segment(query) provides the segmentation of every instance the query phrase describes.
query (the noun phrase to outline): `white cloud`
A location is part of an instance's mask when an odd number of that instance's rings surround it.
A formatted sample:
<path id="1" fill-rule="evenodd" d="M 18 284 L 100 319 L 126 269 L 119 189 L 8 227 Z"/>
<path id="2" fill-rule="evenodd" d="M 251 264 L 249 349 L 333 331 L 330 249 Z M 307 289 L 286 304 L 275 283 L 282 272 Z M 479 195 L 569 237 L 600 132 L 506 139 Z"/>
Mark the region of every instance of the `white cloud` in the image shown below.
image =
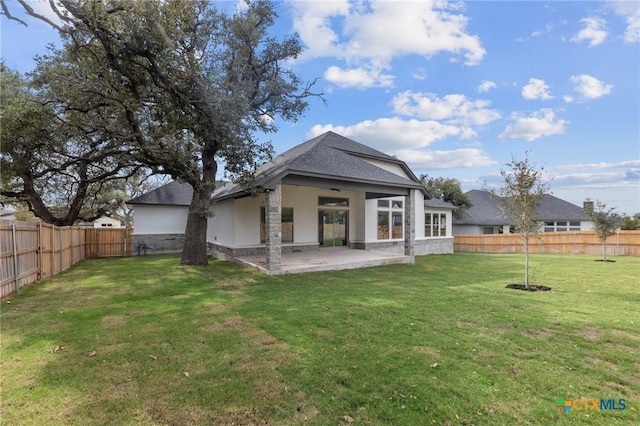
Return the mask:
<path id="1" fill-rule="evenodd" d="M 544 80 L 534 78 L 530 78 L 528 84 L 523 87 L 521 93 L 524 99 L 530 100 L 534 100 L 539 99 L 544 100 L 553 99 L 549 92 L 549 87 Z"/>
<path id="2" fill-rule="evenodd" d="M 608 34 L 606 30 L 606 23 L 604 19 L 597 17 L 590 17 L 579 20 L 585 27 L 574 36 L 571 40 L 575 42 L 589 41 L 589 46 L 593 47 L 604 42 Z"/>
<path id="3" fill-rule="evenodd" d="M 533 31 L 530 35 L 530 37 L 537 37 L 550 33 L 553 29 L 553 25 L 551 24 L 547 24 L 544 30 L 537 30 Z"/>
<path id="4" fill-rule="evenodd" d="M 592 76 L 583 74 L 581 75 L 577 75 L 571 76 L 570 81 L 575 85 L 574 89 L 581 94 L 584 98 L 593 99 L 598 98 L 610 93 L 613 86 L 608 84 L 605 84 Z"/>
<path id="5" fill-rule="evenodd" d="M 55 24 L 61 26 L 65 24 L 58 16 L 54 11 L 50 3 L 46 1 L 32 1 L 27 3 L 33 8 L 34 12 L 43 16 L 51 21 Z M 55 7 L 60 13 L 64 15 L 68 13 L 65 7 L 56 2 Z"/>
<path id="6" fill-rule="evenodd" d="M 311 138 L 331 130 L 405 161 L 416 170 L 425 168 L 430 169 L 462 168 L 487 166 L 497 164 L 482 149 L 473 147 L 450 150 L 430 150 L 424 149 L 433 143 L 450 136 L 462 137 L 475 136 L 473 132 L 467 135 L 468 129 L 444 125 L 434 121 L 404 120 L 397 118 L 384 118 L 371 121 L 364 121 L 351 126 L 317 125 L 312 127 L 307 136 Z"/>
<path id="7" fill-rule="evenodd" d="M 467 99 L 465 95 L 459 94 L 450 94 L 440 98 L 431 93 L 422 93 L 406 91 L 398 94 L 393 98 L 392 103 L 396 113 L 408 116 L 432 120 L 442 120 L 449 124 L 480 125 L 484 125 L 500 118 L 500 114 L 496 111 L 488 108 L 490 101 L 484 100 L 476 100 L 474 101 Z"/>
<path id="8" fill-rule="evenodd" d="M 535 112 L 530 116 L 526 117 L 519 113 L 515 113 L 511 116 L 514 120 L 513 124 L 509 125 L 498 137 L 502 140 L 515 140 L 522 139 L 528 141 L 532 141 L 544 136 L 549 136 L 557 134 L 563 134 L 565 130 L 565 126 L 568 122 L 564 120 L 556 118 L 552 109 L 542 109 Z"/>
<path id="9" fill-rule="evenodd" d="M 483 93 L 487 92 L 497 87 L 496 83 L 493 82 L 488 80 L 483 80 L 479 86 L 477 90 L 479 91 L 477 92 Z"/>
<path id="10" fill-rule="evenodd" d="M 633 1 L 610 1 L 608 4 L 612 7 L 616 14 L 623 17 L 627 24 L 626 30 L 622 38 L 627 42 L 632 43 L 636 43 L 640 42 L 640 3 Z"/>
<path id="11" fill-rule="evenodd" d="M 476 136 L 474 131 L 469 128 L 443 124 L 436 121 L 406 120 L 396 117 L 373 120 L 367 120 L 350 126 L 318 125 L 313 126 L 307 136 L 311 138 L 331 130 L 344 136 L 366 144 L 374 148 L 390 154 L 403 149 L 417 149 L 426 147 L 434 142 L 452 136 L 464 139 Z"/>
<path id="12" fill-rule="evenodd" d="M 464 168 L 483 167 L 497 164 L 497 162 L 489 157 L 488 154 L 479 149 L 473 148 L 461 148 L 463 149 L 427 151 L 405 149 L 396 152 L 397 157 L 405 162 L 414 169 L 427 169 L 431 170 L 438 169 Z"/>
<path id="13" fill-rule="evenodd" d="M 635 168 L 640 167 L 640 160 L 625 160 L 617 162 L 608 162 L 586 163 L 581 163 L 564 165 L 556 166 L 556 169 L 597 169 L 625 168 Z"/>
<path id="14" fill-rule="evenodd" d="M 413 72 L 412 77 L 417 80 L 424 80 L 428 78 L 427 70 L 423 68 L 420 68 Z"/>
<path id="15" fill-rule="evenodd" d="M 298 2 L 294 1 L 290 2 L 295 14 L 293 25 L 295 30 L 304 42 L 307 48 L 306 53 L 314 57 L 333 56 L 337 56 L 342 55 L 342 49 L 338 36 L 331 27 L 331 19 L 334 17 L 349 15 L 349 0 L 334 0 L 336 1 L 319 2 L 315 1 L 303 2 Z"/>
<path id="16" fill-rule="evenodd" d="M 293 12 L 293 27 L 299 34 L 306 47 L 303 57 L 333 57 L 344 60 L 350 68 L 386 68 L 393 58 L 413 54 L 428 57 L 444 52 L 464 57 L 465 63 L 471 65 L 478 64 L 483 58 L 486 52 L 477 36 L 469 34 L 466 29 L 468 20 L 455 4 L 439 1 L 408 1 L 396 2 L 376 0 L 365 2 L 350 2 L 346 0 L 338 0 L 329 2 L 303 1 L 289 1 Z"/>
<path id="17" fill-rule="evenodd" d="M 325 79 L 341 87 L 353 87 L 363 89 L 373 87 L 393 87 L 393 76 L 387 74 L 383 74 L 380 69 L 376 70 L 362 68 L 345 69 L 335 66 L 331 66 L 326 71 L 324 75 Z"/>

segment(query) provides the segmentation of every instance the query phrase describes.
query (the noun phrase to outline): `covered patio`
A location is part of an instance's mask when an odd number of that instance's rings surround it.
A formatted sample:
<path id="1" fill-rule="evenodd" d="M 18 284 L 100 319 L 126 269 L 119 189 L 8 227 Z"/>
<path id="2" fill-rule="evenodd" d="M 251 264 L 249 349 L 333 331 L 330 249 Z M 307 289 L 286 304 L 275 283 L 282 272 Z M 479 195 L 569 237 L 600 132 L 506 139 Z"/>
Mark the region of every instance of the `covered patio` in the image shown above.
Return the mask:
<path id="1" fill-rule="evenodd" d="M 414 256 L 374 250 L 356 250 L 345 247 L 332 247 L 289 253 L 283 253 L 281 257 L 280 270 L 269 270 L 264 255 L 248 256 L 239 256 L 230 260 L 234 262 L 270 275 L 280 275 L 322 271 L 341 270 L 395 264 L 413 264 L 415 260 Z"/>

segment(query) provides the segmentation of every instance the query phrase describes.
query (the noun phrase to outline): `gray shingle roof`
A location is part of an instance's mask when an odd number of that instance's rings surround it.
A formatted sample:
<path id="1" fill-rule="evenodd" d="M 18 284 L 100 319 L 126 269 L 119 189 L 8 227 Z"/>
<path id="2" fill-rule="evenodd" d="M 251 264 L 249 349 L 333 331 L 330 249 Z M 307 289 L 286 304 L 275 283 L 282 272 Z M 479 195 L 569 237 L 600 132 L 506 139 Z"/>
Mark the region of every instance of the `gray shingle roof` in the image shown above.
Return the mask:
<path id="1" fill-rule="evenodd" d="M 467 209 L 462 218 L 456 219 L 455 217 L 452 224 L 461 225 L 483 225 L 487 226 L 512 225 L 511 219 L 505 217 L 500 207 L 500 201 L 491 197 L 488 191 L 472 190 L 465 193 L 470 199 L 472 204 L 471 208 Z M 587 221 L 589 218 L 581 207 L 575 205 L 546 193 L 542 198 L 539 206 L 536 211 L 539 221 L 568 221 L 572 220 L 577 221 Z"/>
<path id="2" fill-rule="evenodd" d="M 173 181 L 156 189 L 127 201 L 127 204 L 165 205 L 190 206 L 193 194 L 193 189 L 190 184 Z"/>
<path id="3" fill-rule="evenodd" d="M 270 188 L 287 175 L 307 176 L 337 180 L 362 182 L 366 183 L 409 188 L 424 189 L 404 162 L 374 149 L 332 132 L 327 132 L 295 147 L 276 157 L 271 161 L 263 165 L 257 170 L 254 185 Z M 213 198 L 219 200 L 243 195 L 248 193 L 248 189 L 235 184 L 228 184 L 215 190 Z M 369 163 L 364 159 L 371 159 L 394 163 L 401 167 L 412 179 L 407 179 Z"/>
<path id="4" fill-rule="evenodd" d="M 437 208 L 456 209 L 458 208 L 455 205 L 448 201 L 445 201 L 441 199 L 437 198 L 434 198 L 430 199 L 425 199 L 424 204 L 425 207 Z"/>

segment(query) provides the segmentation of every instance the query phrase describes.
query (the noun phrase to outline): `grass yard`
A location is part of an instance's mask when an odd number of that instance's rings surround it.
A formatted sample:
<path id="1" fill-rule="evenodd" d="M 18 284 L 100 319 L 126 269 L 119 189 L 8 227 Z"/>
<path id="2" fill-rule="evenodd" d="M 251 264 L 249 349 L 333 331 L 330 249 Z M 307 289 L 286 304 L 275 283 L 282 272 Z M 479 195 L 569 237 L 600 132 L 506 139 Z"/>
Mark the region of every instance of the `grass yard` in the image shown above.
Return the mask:
<path id="1" fill-rule="evenodd" d="M 58 276 L 27 289 L 1 305 L 1 423 L 9 425 L 217 425 L 246 424 L 389 425 L 640 424 L 640 258 L 615 257 L 616 263 L 596 262 L 597 256 L 532 255 L 532 282 L 553 287 L 551 292 L 531 293 L 503 288 L 509 283 L 522 281 L 523 255 L 459 254 L 418 258 L 416 264 L 276 277 L 268 277 L 222 261 L 200 268 L 177 266 L 179 258 L 158 256 L 85 261 Z M 624 400 L 626 410 L 572 410 L 565 414 L 555 408 L 559 397 L 569 400 L 584 398 Z"/>

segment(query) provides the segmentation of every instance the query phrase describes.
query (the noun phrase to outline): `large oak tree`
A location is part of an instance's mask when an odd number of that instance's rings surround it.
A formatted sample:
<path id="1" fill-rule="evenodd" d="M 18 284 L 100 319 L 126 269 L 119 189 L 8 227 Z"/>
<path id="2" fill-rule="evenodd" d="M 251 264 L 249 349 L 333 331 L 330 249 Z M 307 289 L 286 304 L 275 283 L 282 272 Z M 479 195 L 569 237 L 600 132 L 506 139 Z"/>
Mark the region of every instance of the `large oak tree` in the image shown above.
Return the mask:
<path id="1" fill-rule="evenodd" d="M 245 180 L 257 166 L 271 156 L 271 145 L 260 141 L 257 135 L 275 132 L 277 119 L 296 120 L 307 109 L 313 83 L 304 83 L 287 66 L 289 61 L 296 58 L 303 50 L 296 34 L 278 40 L 268 33 L 276 18 L 275 6 L 268 1 L 247 2 L 245 7 L 232 14 L 225 13 L 206 0 L 168 0 L 161 2 L 110 0 L 87 2 L 60 0 L 67 13 L 60 17 L 66 25 L 58 27 L 62 37 L 63 47 L 57 56 L 83 72 L 74 82 L 74 91 L 87 94 L 109 106 L 113 120 L 126 125 L 128 131 L 121 135 L 123 142 L 132 146 L 138 159 L 156 172 L 165 173 L 192 186 L 195 192 L 188 213 L 182 264 L 207 264 L 206 238 L 207 220 L 211 213 L 211 200 L 220 163 L 228 178 Z"/>
<path id="2" fill-rule="evenodd" d="M 29 80 L 0 64 L 0 116 L 2 120 L 2 130 L 0 134 L 0 193 L 4 201 L 17 205 L 25 204 L 32 213 L 46 222 L 60 226 L 71 225 L 80 220 L 89 222 L 118 209 L 118 201 L 109 195 L 120 191 L 133 176 L 145 176 L 143 166 L 132 157 L 134 152 L 121 142 L 113 132 L 122 126 L 115 125 L 102 105 L 76 98 L 72 104 L 59 98 L 64 95 L 58 86 L 62 79 L 64 86 L 74 85 L 72 76 L 60 76 L 58 68 L 48 70 L 46 83 Z"/>

